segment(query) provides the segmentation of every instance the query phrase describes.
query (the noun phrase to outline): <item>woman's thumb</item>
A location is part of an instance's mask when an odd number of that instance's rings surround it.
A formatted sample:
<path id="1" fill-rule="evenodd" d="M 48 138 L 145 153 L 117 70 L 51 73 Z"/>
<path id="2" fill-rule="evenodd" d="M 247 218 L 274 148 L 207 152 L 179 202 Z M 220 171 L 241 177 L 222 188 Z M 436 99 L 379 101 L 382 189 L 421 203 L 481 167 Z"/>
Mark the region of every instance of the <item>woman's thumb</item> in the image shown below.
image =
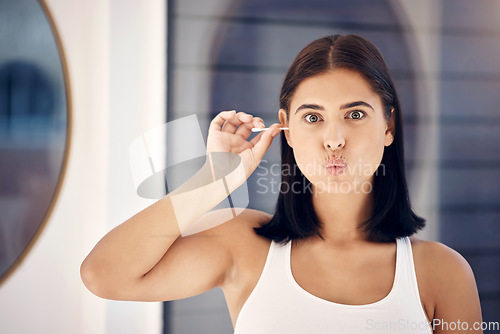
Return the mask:
<path id="1" fill-rule="evenodd" d="M 281 124 L 280 123 L 276 123 L 269 127 L 269 130 L 264 131 L 261 136 L 259 140 L 255 143 L 253 150 L 254 152 L 254 156 L 258 158 L 260 160 L 262 159 L 265 153 L 270 146 L 272 142 L 273 139 L 278 135 L 281 130 L 280 129 Z"/>

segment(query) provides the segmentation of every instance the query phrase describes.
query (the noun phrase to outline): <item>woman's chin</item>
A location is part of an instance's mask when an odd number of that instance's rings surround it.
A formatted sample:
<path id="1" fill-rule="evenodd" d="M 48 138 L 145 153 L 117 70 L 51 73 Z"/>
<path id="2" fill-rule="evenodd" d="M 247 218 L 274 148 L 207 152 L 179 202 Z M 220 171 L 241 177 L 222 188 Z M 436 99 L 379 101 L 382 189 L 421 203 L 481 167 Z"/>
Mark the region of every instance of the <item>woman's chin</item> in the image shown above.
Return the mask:
<path id="1" fill-rule="evenodd" d="M 322 194 L 337 194 L 341 195 L 356 194 L 366 194 L 371 193 L 373 189 L 372 184 L 369 180 L 365 180 L 361 181 L 356 179 L 350 180 L 344 173 L 345 178 L 341 179 L 337 177 L 329 177 L 325 180 L 313 182 L 313 194 L 319 195 Z"/>

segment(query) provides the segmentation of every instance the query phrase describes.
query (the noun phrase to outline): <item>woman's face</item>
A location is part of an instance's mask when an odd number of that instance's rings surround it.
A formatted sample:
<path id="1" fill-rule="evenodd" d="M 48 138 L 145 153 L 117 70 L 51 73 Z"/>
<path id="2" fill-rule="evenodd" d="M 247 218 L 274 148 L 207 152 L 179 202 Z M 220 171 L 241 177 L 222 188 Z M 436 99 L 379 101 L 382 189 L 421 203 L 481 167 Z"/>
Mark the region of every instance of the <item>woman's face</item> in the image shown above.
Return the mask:
<path id="1" fill-rule="evenodd" d="M 279 115 L 281 123 L 289 127 L 289 131 L 284 131 L 288 144 L 292 147 L 297 164 L 303 174 L 307 177 L 315 191 L 334 193 L 371 192 L 373 176 L 381 162 L 385 146 L 389 146 L 393 139 L 391 128 L 384 118 L 382 100 L 371 88 L 366 80 L 356 71 L 345 69 L 336 69 L 317 76 L 307 78 L 299 84 L 291 100 L 288 123 L 285 110 L 280 110 Z M 382 167 L 379 172 L 386 170 Z"/>

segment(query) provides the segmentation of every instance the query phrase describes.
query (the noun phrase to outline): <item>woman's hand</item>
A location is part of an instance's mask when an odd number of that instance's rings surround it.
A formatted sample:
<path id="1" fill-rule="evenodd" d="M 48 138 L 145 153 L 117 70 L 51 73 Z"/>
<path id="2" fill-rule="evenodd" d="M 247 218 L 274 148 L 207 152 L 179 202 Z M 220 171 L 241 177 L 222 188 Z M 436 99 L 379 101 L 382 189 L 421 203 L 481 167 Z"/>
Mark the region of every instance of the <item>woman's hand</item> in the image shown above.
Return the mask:
<path id="1" fill-rule="evenodd" d="M 269 130 L 263 131 L 249 141 L 247 140 L 251 133 L 252 127 L 264 128 L 265 126 L 261 118 L 250 115 L 243 112 L 237 112 L 233 110 L 220 112 L 210 123 L 209 132 L 207 142 L 207 154 L 215 152 L 227 152 L 239 155 L 244 168 L 247 179 L 258 166 L 273 139 L 280 131 L 281 124 L 277 123 L 271 125 Z"/>

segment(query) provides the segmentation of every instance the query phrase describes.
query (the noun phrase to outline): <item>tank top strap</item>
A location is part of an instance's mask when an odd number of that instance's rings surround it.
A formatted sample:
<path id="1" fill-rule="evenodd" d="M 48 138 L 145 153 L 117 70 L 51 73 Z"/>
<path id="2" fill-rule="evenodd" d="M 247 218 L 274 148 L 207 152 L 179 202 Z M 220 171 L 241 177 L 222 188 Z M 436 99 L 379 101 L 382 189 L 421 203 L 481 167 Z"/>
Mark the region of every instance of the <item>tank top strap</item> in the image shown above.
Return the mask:
<path id="1" fill-rule="evenodd" d="M 405 238 L 400 238 L 403 251 L 403 255 L 402 257 L 404 260 L 402 264 L 402 268 L 401 283 L 405 285 L 405 288 L 401 291 L 406 295 L 402 296 L 409 299 L 407 300 L 413 300 L 416 304 L 421 316 L 429 322 L 423 305 L 420 296 L 415 268 L 412 248 L 411 243 L 409 237 L 403 237 Z"/>
<path id="2" fill-rule="evenodd" d="M 290 247 L 292 242 L 290 241 L 285 244 L 282 244 L 272 240 L 262 275 L 267 274 L 267 275 L 272 274 L 273 276 L 278 275 L 283 275 L 286 271 L 286 260 L 289 255 Z"/>
<path id="3" fill-rule="evenodd" d="M 411 243 L 409 237 L 398 238 L 402 252 L 401 253 L 401 275 L 404 282 L 408 284 L 409 290 L 418 294 L 418 287 L 417 283 L 412 250 Z"/>

